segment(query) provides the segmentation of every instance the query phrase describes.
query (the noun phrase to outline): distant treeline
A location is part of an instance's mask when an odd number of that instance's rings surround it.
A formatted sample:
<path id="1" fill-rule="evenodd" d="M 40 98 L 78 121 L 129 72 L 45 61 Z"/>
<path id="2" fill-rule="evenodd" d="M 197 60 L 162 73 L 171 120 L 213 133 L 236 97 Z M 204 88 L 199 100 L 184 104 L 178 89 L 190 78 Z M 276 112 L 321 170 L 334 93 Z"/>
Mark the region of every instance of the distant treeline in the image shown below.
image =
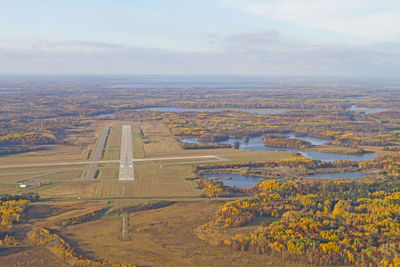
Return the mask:
<path id="1" fill-rule="evenodd" d="M 42 146 L 6 146 L 0 148 L 0 156 L 2 156 L 14 154 L 29 152 L 43 150 L 47 149 L 46 147 Z"/>
<path id="2" fill-rule="evenodd" d="M 231 148 L 231 145 L 227 143 L 183 143 L 183 148 L 186 149 L 209 149 L 226 148 Z"/>
<path id="3" fill-rule="evenodd" d="M 0 136 L 0 145 L 42 145 L 55 144 L 56 140 L 55 136 L 51 134 L 43 134 L 32 132 L 28 132 L 30 133 L 20 134 L 9 134 L 4 136 Z"/>
<path id="4" fill-rule="evenodd" d="M 15 201 L 22 200 L 28 200 L 32 202 L 40 200 L 40 196 L 39 193 L 36 193 L 30 192 L 28 193 L 24 193 L 20 195 L 14 195 L 6 194 L 0 195 L 0 201 L 4 201 L 17 200 Z"/>

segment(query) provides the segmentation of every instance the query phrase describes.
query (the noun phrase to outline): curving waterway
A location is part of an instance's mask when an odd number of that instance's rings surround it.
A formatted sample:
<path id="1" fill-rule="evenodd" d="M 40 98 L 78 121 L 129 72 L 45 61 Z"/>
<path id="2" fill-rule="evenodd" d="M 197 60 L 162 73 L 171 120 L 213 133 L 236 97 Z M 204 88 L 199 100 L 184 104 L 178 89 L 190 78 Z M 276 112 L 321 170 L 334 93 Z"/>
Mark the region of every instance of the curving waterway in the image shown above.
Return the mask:
<path id="1" fill-rule="evenodd" d="M 266 151 L 297 151 L 304 157 L 314 160 L 330 161 L 341 160 L 360 161 L 373 159 L 379 156 L 376 154 L 368 154 L 354 155 L 336 154 L 323 152 L 313 151 L 314 150 L 306 151 L 300 150 L 296 148 L 281 148 L 266 146 L 261 136 L 259 137 L 251 137 L 248 142 L 244 142 L 243 139 L 239 139 L 231 138 L 227 140 L 223 141 L 215 142 L 218 143 L 228 143 L 233 146 L 236 141 L 240 143 L 239 149 L 245 150 Z M 307 141 L 311 142 L 312 145 L 321 145 L 326 144 L 329 140 L 319 138 L 307 137 L 296 137 L 292 134 L 288 134 L 289 137 Z M 180 141 L 188 143 L 200 143 L 196 138 L 184 138 Z"/>

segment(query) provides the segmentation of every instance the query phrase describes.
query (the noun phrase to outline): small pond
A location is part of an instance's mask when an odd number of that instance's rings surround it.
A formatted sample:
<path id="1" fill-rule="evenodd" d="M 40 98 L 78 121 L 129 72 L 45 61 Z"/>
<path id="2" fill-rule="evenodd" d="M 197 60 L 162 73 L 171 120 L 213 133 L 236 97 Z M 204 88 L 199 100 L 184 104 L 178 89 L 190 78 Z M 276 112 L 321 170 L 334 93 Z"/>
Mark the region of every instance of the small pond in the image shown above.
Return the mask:
<path id="1" fill-rule="evenodd" d="M 105 117 L 110 118 L 114 118 L 114 113 L 101 113 L 99 114 L 92 116 L 96 118 Z"/>
<path id="2" fill-rule="evenodd" d="M 224 173 L 219 173 L 217 174 L 213 173 L 211 174 L 205 174 L 201 177 L 208 178 L 217 178 L 221 177 L 228 178 L 232 178 L 228 180 L 222 179 L 217 181 L 222 181 L 224 185 L 233 187 L 234 186 L 238 187 L 239 188 L 250 188 L 254 186 L 256 184 L 261 182 L 268 179 L 268 178 L 256 176 L 248 176 L 236 174 Z M 273 180 L 277 180 L 279 179 L 275 179 Z"/>

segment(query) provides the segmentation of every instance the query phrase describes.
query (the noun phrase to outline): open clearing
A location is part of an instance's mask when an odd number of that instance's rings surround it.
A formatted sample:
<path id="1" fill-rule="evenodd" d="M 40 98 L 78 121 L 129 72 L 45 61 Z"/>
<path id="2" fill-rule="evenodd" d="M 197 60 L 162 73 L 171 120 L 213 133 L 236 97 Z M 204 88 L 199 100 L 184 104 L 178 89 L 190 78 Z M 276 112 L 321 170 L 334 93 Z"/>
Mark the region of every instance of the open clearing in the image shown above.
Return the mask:
<path id="1" fill-rule="evenodd" d="M 121 220 L 119 216 L 84 223 L 77 225 L 72 225 L 60 230 L 60 234 L 77 245 L 84 255 L 96 258 L 117 258 L 121 261 L 136 263 L 141 266 L 283 266 L 302 266 L 288 263 L 262 255 L 245 252 L 238 252 L 225 248 L 211 246 L 207 243 L 198 239 L 193 232 L 195 228 L 210 219 L 215 214 L 216 208 L 224 202 L 219 203 L 204 201 L 206 202 L 195 202 L 177 203 L 171 206 L 158 209 L 137 212 L 129 214 L 128 241 L 123 241 L 119 239 L 121 228 Z"/>
<path id="2" fill-rule="evenodd" d="M 125 197 L 143 198 L 160 197 L 199 197 L 203 192 L 198 188 L 196 183 L 186 179 L 195 177 L 190 166 L 169 166 L 161 168 L 157 166 L 155 167 L 146 167 L 136 166 L 135 170 L 136 174 L 136 178 L 135 181 L 127 183 L 122 183 L 115 181 L 106 181 L 98 183 L 97 186 L 95 197 L 102 198 Z"/>

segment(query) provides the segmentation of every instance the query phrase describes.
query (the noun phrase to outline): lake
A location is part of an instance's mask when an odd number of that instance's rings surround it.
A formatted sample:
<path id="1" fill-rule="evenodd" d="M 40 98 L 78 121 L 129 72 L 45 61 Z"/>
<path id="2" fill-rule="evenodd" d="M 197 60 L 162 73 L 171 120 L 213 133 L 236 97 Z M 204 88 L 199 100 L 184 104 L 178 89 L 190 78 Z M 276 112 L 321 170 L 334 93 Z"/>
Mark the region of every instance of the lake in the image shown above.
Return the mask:
<path id="1" fill-rule="evenodd" d="M 250 188 L 259 183 L 266 180 L 284 180 L 286 179 L 268 178 L 257 176 L 250 176 L 237 174 L 225 173 L 213 173 L 209 174 L 203 174 L 202 177 L 207 178 L 232 178 L 227 180 L 223 179 L 217 179 L 217 181 L 221 181 L 224 185 L 232 187 L 235 186 L 239 188 Z M 308 178 L 316 178 L 337 179 L 353 179 L 362 178 L 369 175 L 369 174 L 358 172 L 348 172 L 346 173 L 340 173 L 318 174 L 314 174 L 307 177 Z"/>
<path id="2" fill-rule="evenodd" d="M 252 89 L 275 90 L 274 81 L 281 81 L 273 77 L 239 76 L 238 75 L 232 76 L 211 76 L 207 75 L 201 76 L 183 75 L 141 75 L 139 76 L 131 77 L 127 80 L 123 80 L 107 87 L 112 88 L 120 88 L 131 89 L 129 88 L 148 89 L 154 88 L 161 89 L 246 89 L 244 90 Z"/>
<path id="3" fill-rule="evenodd" d="M 188 108 L 168 107 L 150 107 L 146 108 L 141 108 L 135 109 L 136 111 L 147 110 L 151 111 L 170 112 L 175 112 L 179 113 L 186 112 L 214 112 L 229 111 L 244 112 L 258 114 L 277 114 L 282 113 L 287 110 L 281 109 L 252 109 L 230 108 Z"/>
<path id="4" fill-rule="evenodd" d="M 299 151 L 300 154 L 304 157 L 309 158 L 314 160 L 329 161 L 342 160 L 357 161 L 370 160 L 375 158 L 379 156 L 376 154 L 367 154 L 355 155 L 335 154 L 322 152 L 314 151 Z"/>
<path id="5" fill-rule="evenodd" d="M 347 110 L 361 112 L 367 114 L 371 114 L 381 112 L 386 112 L 387 110 L 388 109 L 380 108 L 366 108 L 358 107 L 355 105 L 353 105 Z"/>
<path id="6" fill-rule="evenodd" d="M 303 151 L 296 148 L 282 148 L 265 146 L 265 145 L 261 136 L 259 137 L 251 137 L 248 142 L 244 142 L 243 139 L 239 139 L 231 138 L 227 140 L 223 141 L 219 141 L 215 143 L 228 143 L 233 146 L 237 140 L 240 144 L 239 149 L 245 150 L 268 151 L 273 151 L 277 150 L 284 151 L 297 151 L 304 157 L 309 158 L 313 160 L 330 161 L 341 160 L 360 161 L 373 159 L 379 156 L 376 154 L 346 155 L 342 154 L 337 154 L 329 153 L 314 151 Z M 310 143 L 312 140 L 312 144 L 322 144 L 328 142 L 328 140 L 317 138 L 313 138 L 309 137 Z M 190 143 L 200 143 L 196 138 L 184 138 L 180 141 Z M 303 140 L 307 137 L 295 137 Z M 290 136 L 295 136 L 293 135 L 287 135 Z"/>
<path id="7" fill-rule="evenodd" d="M 368 176 L 369 174 L 358 172 L 346 172 L 344 173 L 338 173 L 320 174 L 314 174 L 307 177 L 308 178 L 319 178 L 336 179 L 353 179 L 362 178 Z"/>

